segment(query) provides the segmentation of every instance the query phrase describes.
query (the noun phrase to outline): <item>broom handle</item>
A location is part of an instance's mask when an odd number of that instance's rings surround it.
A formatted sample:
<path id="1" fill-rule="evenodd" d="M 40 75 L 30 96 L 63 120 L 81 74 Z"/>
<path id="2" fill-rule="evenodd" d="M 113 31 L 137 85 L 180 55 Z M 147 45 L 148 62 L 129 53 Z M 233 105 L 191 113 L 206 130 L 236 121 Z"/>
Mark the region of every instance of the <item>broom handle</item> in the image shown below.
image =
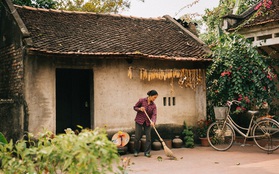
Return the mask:
<path id="1" fill-rule="evenodd" d="M 153 127 L 161 142 L 163 142 L 163 141 L 156 128 L 155 129 L 155 124 Z M 144 112 L 149 121 L 152 122 L 145 110 L 144 111 Z"/>

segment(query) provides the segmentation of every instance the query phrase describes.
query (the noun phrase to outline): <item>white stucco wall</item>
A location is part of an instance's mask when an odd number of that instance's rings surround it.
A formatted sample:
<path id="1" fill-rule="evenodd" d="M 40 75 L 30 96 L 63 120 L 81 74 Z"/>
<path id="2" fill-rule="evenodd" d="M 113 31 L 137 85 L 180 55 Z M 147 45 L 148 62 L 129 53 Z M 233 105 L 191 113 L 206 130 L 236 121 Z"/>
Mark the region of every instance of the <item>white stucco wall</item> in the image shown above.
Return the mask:
<path id="1" fill-rule="evenodd" d="M 55 96 L 55 68 L 93 69 L 94 96 L 90 97 L 95 101 L 91 102 L 94 112 L 92 115 L 93 122 L 92 128 L 97 127 L 106 127 L 108 131 L 116 131 L 120 130 L 127 131 L 134 129 L 134 120 L 136 113 L 133 109 L 134 104 L 138 101 L 139 98 L 146 97 L 149 90 L 154 89 L 158 91 L 159 95 L 155 102 L 158 109 L 158 113 L 157 124 L 175 124 L 182 125 L 185 120 L 188 125 L 195 125 L 197 120 L 205 116 L 206 110 L 206 100 L 204 87 L 200 87 L 195 90 L 179 87 L 177 83 L 177 79 L 174 80 L 173 91 L 171 94 L 171 89 L 170 80 L 163 81 L 163 80 L 144 81 L 139 79 L 139 71 L 133 70 L 133 79 L 130 79 L 127 75 L 129 65 L 135 68 L 169 68 L 168 63 L 159 65 L 158 62 L 154 62 L 139 60 L 134 61 L 131 65 L 124 60 L 105 60 L 94 62 L 84 62 L 84 66 L 81 62 L 79 65 L 71 63 L 57 64 L 50 58 L 48 59 L 27 59 L 25 62 L 25 94 L 29 109 L 29 131 L 35 133 L 39 132 L 45 129 L 55 132 L 56 119 Z M 175 97 L 176 102 L 175 106 L 163 106 L 163 97 Z M 179 67 L 182 65 L 178 63 Z"/>

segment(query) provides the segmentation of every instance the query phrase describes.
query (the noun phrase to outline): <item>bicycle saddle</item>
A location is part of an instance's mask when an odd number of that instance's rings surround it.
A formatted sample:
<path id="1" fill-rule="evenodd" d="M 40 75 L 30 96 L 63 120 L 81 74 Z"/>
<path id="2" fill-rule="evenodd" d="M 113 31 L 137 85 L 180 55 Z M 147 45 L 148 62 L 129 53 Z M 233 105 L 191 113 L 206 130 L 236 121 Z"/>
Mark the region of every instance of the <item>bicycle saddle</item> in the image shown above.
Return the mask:
<path id="1" fill-rule="evenodd" d="M 256 111 L 248 110 L 248 113 L 254 115 L 259 113 L 259 111 Z"/>

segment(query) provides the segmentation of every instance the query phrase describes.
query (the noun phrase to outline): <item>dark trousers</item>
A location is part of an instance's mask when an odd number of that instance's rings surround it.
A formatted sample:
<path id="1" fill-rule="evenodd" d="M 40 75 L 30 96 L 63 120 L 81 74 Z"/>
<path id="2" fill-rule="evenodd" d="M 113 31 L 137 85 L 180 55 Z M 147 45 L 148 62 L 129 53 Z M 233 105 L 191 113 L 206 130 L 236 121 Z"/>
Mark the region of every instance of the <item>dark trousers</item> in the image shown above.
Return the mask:
<path id="1" fill-rule="evenodd" d="M 145 154 L 150 153 L 151 149 L 151 126 L 146 126 L 146 124 L 141 125 L 135 122 L 135 133 L 134 150 L 135 152 L 139 152 L 140 151 L 139 147 L 139 142 L 142 136 L 142 131 L 143 129 L 146 136 L 146 141 L 144 149 L 145 149 L 144 152 Z"/>

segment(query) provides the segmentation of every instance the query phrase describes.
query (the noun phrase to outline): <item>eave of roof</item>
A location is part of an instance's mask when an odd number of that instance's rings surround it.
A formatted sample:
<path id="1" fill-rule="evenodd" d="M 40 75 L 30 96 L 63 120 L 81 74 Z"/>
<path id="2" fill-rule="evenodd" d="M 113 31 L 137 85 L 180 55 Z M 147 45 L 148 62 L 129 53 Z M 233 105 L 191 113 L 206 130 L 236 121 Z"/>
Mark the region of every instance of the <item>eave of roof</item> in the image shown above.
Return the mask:
<path id="1" fill-rule="evenodd" d="M 117 52 L 102 52 L 94 53 L 74 52 L 56 52 L 44 50 L 37 50 L 33 48 L 28 48 L 26 52 L 30 55 L 47 55 L 51 56 L 54 55 L 58 56 L 57 55 L 65 57 L 66 56 L 87 56 L 94 57 L 97 59 L 103 58 L 105 55 L 107 59 L 114 57 L 113 58 L 115 59 L 117 56 L 120 60 L 123 57 L 129 57 L 134 59 L 145 58 L 149 59 L 150 58 L 158 60 L 162 60 L 181 61 L 202 62 L 210 62 L 213 60 L 210 58 L 203 58 L 203 59 L 192 57 L 177 57 L 171 56 L 157 55 L 153 55 L 145 54 L 138 52 L 123 53 Z"/>
<path id="2" fill-rule="evenodd" d="M 228 29 L 228 31 L 233 31 L 237 29 L 239 27 L 237 26 L 243 25 L 244 28 L 262 25 L 270 23 L 278 22 L 279 20 L 279 9 L 278 4 L 274 4 L 279 2 L 274 1 L 274 2 L 271 6 L 271 8 L 267 8 L 263 11 L 263 15 L 259 15 L 254 18 L 253 20 L 249 21 L 250 18 L 254 17 L 253 15 L 258 12 L 260 11 L 255 9 L 255 8 L 261 1 L 258 3 L 250 8 L 240 15 L 230 15 L 224 16 L 224 18 L 227 17 L 231 18 L 230 17 L 234 18 L 239 19 L 239 22 L 235 24 L 235 25 Z"/>

